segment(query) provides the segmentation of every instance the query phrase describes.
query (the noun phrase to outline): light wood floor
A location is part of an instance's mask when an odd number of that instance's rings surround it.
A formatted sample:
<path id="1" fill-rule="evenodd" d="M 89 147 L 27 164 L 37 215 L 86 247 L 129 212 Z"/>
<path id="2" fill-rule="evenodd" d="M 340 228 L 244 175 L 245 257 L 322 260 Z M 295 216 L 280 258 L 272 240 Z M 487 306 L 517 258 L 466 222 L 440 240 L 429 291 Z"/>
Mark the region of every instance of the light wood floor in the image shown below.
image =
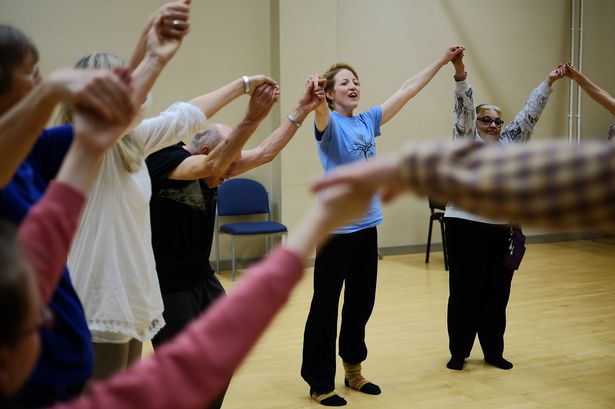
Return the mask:
<path id="1" fill-rule="evenodd" d="M 478 341 L 463 371 L 450 371 L 444 366 L 449 357 L 446 330 L 447 274 L 443 268 L 442 253 L 433 253 L 429 264 L 424 264 L 424 254 L 385 257 L 380 263 L 377 303 L 366 334 L 370 354 L 364 365 L 364 374 L 381 386 L 383 394 L 374 398 L 343 387 L 343 370 L 338 357 L 337 389 L 348 401 L 348 407 L 359 408 L 562 408 L 615 408 L 615 252 L 615 239 L 599 239 L 595 241 L 575 241 L 529 245 L 522 267 L 515 275 L 508 311 L 505 356 L 516 365 L 511 371 L 503 371 L 484 364 Z M 234 377 L 226 397 L 224 408 L 314 408 L 321 407 L 308 398 L 308 388 L 299 375 L 303 328 L 311 296 L 311 268 L 296 290 L 288 306 L 284 309 Z M 230 292 L 234 285 L 223 272 L 221 279 Z"/>

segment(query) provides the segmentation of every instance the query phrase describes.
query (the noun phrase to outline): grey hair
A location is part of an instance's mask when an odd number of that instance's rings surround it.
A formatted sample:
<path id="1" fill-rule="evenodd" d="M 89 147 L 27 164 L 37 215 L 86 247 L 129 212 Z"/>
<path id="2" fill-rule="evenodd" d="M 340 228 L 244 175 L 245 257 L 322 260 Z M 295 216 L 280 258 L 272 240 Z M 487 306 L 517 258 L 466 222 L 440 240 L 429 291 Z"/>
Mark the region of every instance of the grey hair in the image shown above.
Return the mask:
<path id="1" fill-rule="evenodd" d="M 502 116 L 502 112 L 500 108 L 498 106 L 491 104 L 481 104 L 477 106 L 476 107 L 476 113 L 477 115 L 481 112 L 489 109 L 494 111 L 497 112 L 500 117 Z"/>
<path id="2" fill-rule="evenodd" d="M 223 137 L 219 130 L 215 127 L 209 126 L 204 132 L 198 133 L 193 137 L 191 144 L 194 148 L 200 151 L 204 146 L 208 146 L 209 150 L 213 150 L 223 139 Z"/>

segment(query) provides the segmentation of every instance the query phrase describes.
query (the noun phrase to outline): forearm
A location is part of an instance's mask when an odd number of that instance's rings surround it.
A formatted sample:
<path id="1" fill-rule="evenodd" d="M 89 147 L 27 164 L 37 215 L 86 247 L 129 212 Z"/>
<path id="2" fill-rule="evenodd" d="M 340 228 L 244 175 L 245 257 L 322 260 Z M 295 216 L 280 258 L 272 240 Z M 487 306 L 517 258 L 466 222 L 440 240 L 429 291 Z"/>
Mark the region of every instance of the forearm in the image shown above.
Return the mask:
<path id="1" fill-rule="evenodd" d="M 242 148 L 258 126 L 261 121 L 245 117 L 234 129 L 227 139 L 221 142 L 207 155 L 209 172 L 215 177 L 221 177 L 228 169 L 240 156 Z"/>
<path id="2" fill-rule="evenodd" d="M 309 208 L 301 219 L 288 234 L 285 243 L 285 247 L 289 249 L 299 256 L 303 261 L 312 253 L 316 246 L 325 240 L 330 232 L 335 227 L 326 222 L 328 219 L 322 207 L 318 204 L 314 204 Z"/>
<path id="3" fill-rule="evenodd" d="M 401 85 L 400 89 L 382 104 L 382 124 L 384 124 L 397 114 L 402 107 L 411 99 L 419 93 L 431 80 L 446 63 L 441 57 L 428 66 L 424 69 L 407 80 Z"/>
<path id="4" fill-rule="evenodd" d="M 612 210 L 613 196 L 612 181 L 615 176 L 615 147 L 605 143 L 590 143 L 579 146 L 570 146 L 566 143 L 548 142 L 537 142 L 531 145 L 503 146 L 496 144 L 458 144 L 424 143 L 408 145 L 405 155 L 404 176 L 411 190 L 421 195 L 427 195 L 439 201 L 450 202 L 469 211 L 488 217 L 500 219 L 506 218 L 530 225 L 551 228 L 579 228 L 615 230 L 615 214 Z"/>
<path id="5" fill-rule="evenodd" d="M 211 92 L 192 99 L 189 103 L 193 104 L 203 112 L 207 118 L 210 118 L 222 108 L 244 93 L 244 87 L 243 80 L 240 78 L 232 82 Z"/>
<path id="6" fill-rule="evenodd" d="M 261 165 L 271 162 L 296 134 L 298 127 L 285 118 L 281 125 L 269 136 L 264 140 L 255 148 L 241 153 L 241 158 L 236 162 L 233 170 L 230 176 L 235 176 L 241 174 Z M 301 123 L 305 120 L 310 112 L 299 105 L 289 113 L 291 116 Z"/>
<path id="7" fill-rule="evenodd" d="M 615 99 L 607 92 L 595 84 L 585 76 L 583 74 L 579 74 L 579 79 L 578 77 L 577 82 L 581 87 L 589 96 L 606 109 L 613 115 L 615 115 Z"/>
<path id="8" fill-rule="evenodd" d="M 60 96 L 49 81 L 43 81 L 21 101 L 0 117 L 0 151 L 2 155 L 0 162 L 0 186 L 4 187 L 12 178 L 16 170 L 28 154 L 39 135 L 44 128 L 54 108 L 60 100 Z"/>
<path id="9" fill-rule="evenodd" d="M 133 72 L 132 77 L 132 85 L 133 89 L 132 98 L 136 106 L 141 106 L 146 98 L 153 85 L 159 76 L 166 63 L 158 55 L 147 53 Z"/>

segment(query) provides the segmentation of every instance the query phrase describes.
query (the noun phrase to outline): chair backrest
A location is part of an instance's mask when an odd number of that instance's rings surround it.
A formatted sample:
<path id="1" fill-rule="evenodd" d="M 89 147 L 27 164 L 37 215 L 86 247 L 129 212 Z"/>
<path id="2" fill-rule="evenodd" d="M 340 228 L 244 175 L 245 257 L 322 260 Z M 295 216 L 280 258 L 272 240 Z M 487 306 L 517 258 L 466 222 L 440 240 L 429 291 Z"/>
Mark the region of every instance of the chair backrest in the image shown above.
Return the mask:
<path id="1" fill-rule="evenodd" d="M 446 206 L 446 203 L 441 203 L 434 200 L 430 197 L 428 197 L 429 205 L 430 209 L 432 213 L 436 210 L 445 210 Z"/>
<path id="2" fill-rule="evenodd" d="M 259 182 L 251 179 L 239 178 L 233 178 L 222 183 L 218 188 L 217 201 L 217 211 L 219 216 L 245 215 L 266 213 L 269 214 L 269 203 L 268 194 L 263 185 Z"/>

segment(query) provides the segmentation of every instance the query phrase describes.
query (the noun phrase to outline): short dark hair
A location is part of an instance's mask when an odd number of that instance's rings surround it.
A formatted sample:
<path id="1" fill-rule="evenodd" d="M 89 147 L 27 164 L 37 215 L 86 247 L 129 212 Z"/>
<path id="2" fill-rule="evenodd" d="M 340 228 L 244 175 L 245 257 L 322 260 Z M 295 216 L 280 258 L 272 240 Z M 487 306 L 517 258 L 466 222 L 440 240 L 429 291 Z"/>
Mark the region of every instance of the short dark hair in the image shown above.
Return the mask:
<path id="1" fill-rule="evenodd" d="M 27 264 L 22 257 L 15 240 L 15 227 L 8 222 L 0 220 L 0 346 L 11 345 L 18 341 L 27 318 L 30 301 L 28 297 L 28 289 Z"/>
<path id="2" fill-rule="evenodd" d="M 36 47 L 29 37 L 24 34 L 21 30 L 12 26 L 0 24 L 0 94 L 8 93 L 12 86 L 12 76 L 16 66 L 22 63 L 27 55 L 31 54 L 35 61 L 38 61 L 39 55 Z"/>

